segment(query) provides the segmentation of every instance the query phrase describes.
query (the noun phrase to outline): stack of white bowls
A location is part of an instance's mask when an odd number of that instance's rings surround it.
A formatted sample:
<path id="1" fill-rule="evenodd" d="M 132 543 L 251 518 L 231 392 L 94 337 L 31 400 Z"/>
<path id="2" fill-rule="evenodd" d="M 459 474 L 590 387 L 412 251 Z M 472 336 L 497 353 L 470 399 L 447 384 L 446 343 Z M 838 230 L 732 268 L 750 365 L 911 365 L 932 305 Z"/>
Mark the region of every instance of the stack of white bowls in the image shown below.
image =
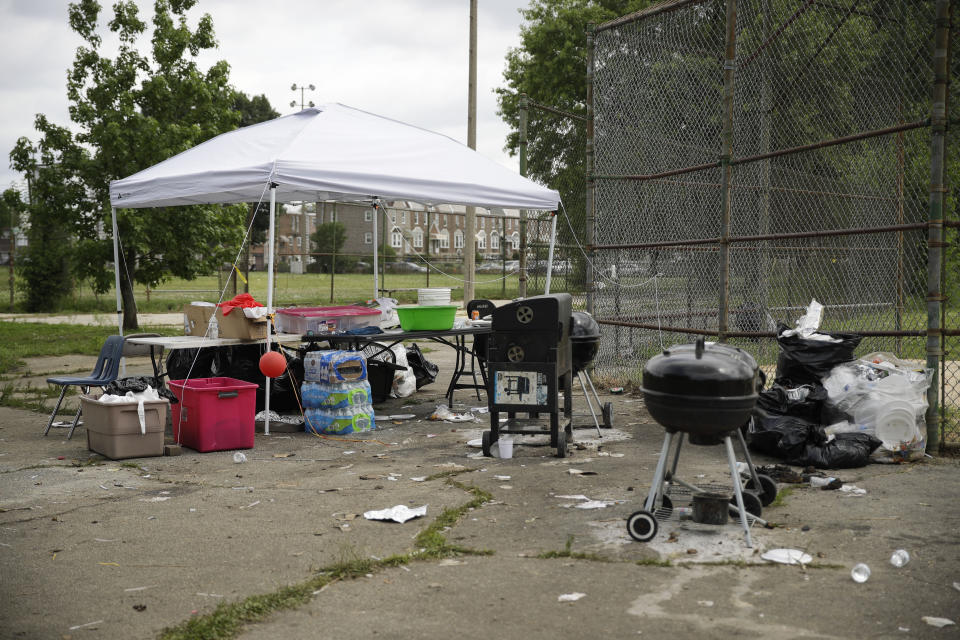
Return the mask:
<path id="1" fill-rule="evenodd" d="M 451 300 L 451 288 L 423 288 L 418 290 L 418 305 L 425 306 L 449 305 Z"/>

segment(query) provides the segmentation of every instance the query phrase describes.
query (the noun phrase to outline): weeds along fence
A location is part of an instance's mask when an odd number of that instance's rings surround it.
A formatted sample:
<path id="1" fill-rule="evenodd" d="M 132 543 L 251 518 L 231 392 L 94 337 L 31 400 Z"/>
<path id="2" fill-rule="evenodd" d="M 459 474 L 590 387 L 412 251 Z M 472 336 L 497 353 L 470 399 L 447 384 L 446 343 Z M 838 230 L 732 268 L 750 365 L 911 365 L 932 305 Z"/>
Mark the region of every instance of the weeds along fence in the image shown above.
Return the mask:
<path id="1" fill-rule="evenodd" d="M 960 241 L 955 207 L 945 208 L 945 173 L 957 175 L 956 154 L 945 164 L 945 149 L 958 146 L 946 136 L 951 21 L 951 0 L 673 0 L 595 27 L 588 36 L 588 157 L 588 200 L 597 211 L 591 252 L 600 275 L 590 293 L 596 315 L 606 327 L 596 365 L 602 371 L 637 380 L 643 362 L 668 345 L 702 335 L 744 346 L 765 366 L 776 362 L 775 324 L 793 324 L 813 297 L 825 305 L 823 329 L 865 335 L 857 354 L 886 351 L 935 369 L 939 377 L 929 393 L 928 447 L 936 449 L 941 439 L 960 444 L 960 361 L 960 308 L 953 292 L 960 275 Z"/>

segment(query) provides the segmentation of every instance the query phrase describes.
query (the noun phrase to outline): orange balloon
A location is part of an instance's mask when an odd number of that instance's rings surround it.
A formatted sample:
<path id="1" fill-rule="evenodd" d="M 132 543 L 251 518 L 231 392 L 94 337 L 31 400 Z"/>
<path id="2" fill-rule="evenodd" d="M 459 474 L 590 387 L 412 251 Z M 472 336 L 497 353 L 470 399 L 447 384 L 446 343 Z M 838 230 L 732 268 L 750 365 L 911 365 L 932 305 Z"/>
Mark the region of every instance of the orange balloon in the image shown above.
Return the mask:
<path id="1" fill-rule="evenodd" d="M 286 359 L 282 354 L 276 351 L 269 351 L 264 353 L 259 362 L 259 369 L 266 377 L 273 378 L 281 376 L 286 371 Z"/>

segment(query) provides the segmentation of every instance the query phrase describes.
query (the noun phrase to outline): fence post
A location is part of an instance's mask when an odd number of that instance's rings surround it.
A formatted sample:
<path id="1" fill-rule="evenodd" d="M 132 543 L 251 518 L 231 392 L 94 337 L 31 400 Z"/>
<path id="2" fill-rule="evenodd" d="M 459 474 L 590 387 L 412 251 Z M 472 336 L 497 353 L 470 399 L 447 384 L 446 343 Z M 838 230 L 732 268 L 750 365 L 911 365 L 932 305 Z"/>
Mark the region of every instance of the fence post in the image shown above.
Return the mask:
<path id="1" fill-rule="evenodd" d="M 721 194 L 722 220 L 720 234 L 720 291 L 718 315 L 718 341 L 725 341 L 728 325 L 730 282 L 730 272 L 729 240 L 731 221 L 731 192 L 732 172 L 731 161 L 733 141 L 733 108 L 734 74 L 736 59 L 736 33 L 737 5 L 736 0 L 726 0 L 726 24 L 725 55 L 723 69 L 722 150 L 720 158 L 721 172 Z"/>
<path id="2" fill-rule="evenodd" d="M 938 450 L 940 443 L 940 413 L 938 409 L 940 386 L 939 364 L 943 355 L 942 344 L 941 318 L 943 297 L 941 286 L 943 263 L 943 239 L 945 139 L 949 73 L 949 36 L 951 13 L 951 0 L 937 0 L 936 7 L 935 40 L 933 55 L 934 83 L 931 110 L 931 149 L 930 190 L 928 220 L 928 278 L 926 364 L 934 373 L 927 397 L 929 405 L 926 417 L 928 450 Z"/>
<path id="3" fill-rule="evenodd" d="M 587 248 L 585 276 L 586 280 L 586 312 L 594 314 L 594 291 L 595 281 L 594 267 L 595 251 L 593 247 L 595 240 L 595 209 L 594 192 L 595 186 L 593 177 L 594 169 L 594 55 L 595 23 L 589 23 L 587 30 L 586 108 L 585 172 L 585 231 Z"/>
<path id="4" fill-rule="evenodd" d="M 523 298 L 527 297 L 527 213 L 526 209 L 520 209 L 520 246 L 518 288 L 518 297 Z M 520 97 L 520 114 L 519 169 L 520 175 L 526 177 L 527 169 L 527 132 L 529 109 L 528 96 L 524 92 Z"/>

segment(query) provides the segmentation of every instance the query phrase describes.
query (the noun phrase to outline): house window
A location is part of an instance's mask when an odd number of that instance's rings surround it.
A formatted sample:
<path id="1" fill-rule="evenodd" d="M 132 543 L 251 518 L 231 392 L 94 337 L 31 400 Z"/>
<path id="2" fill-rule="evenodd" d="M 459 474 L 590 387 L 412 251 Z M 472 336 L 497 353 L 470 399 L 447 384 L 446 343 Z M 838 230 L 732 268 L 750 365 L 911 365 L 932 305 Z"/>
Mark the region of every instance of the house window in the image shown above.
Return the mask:
<path id="1" fill-rule="evenodd" d="M 444 232 L 440 234 L 440 249 L 448 249 L 450 245 L 449 240 L 449 234 L 445 229 Z"/>
<path id="2" fill-rule="evenodd" d="M 443 214 L 443 225 L 446 226 L 447 226 L 448 223 L 447 214 Z"/>
<path id="3" fill-rule="evenodd" d="M 297 236 L 296 241 L 296 248 L 301 250 L 302 246 L 302 238 L 301 236 Z"/>
<path id="4" fill-rule="evenodd" d="M 390 213 L 390 221 L 395 224 L 397 220 L 397 218 L 396 211 Z"/>
<path id="5" fill-rule="evenodd" d="M 364 221 L 369 222 L 371 222 L 373 218 L 374 211 L 371 209 L 366 209 L 364 212 Z"/>
<path id="6" fill-rule="evenodd" d="M 414 213 L 414 224 L 419 224 L 419 213 L 420 212 L 416 211 Z"/>
<path id="7" fill-rule="evenodd" d="M 455 216 L 455 222 L 457 227 L 460 227 L 461 225 L 461 221 L 460 216 Z"/>
<path id="8" fill-rule="evenodd" d="M 496 231 L 492 231 L 490 235 L 490 246 L 491 250 L 495 250 L 499 249 L 499 235 Z"/>
<path id="9" fill-rule="evenodd" d="M 292 232 L 296 233 L 299 232 L 299 216 L 294 215 L 296 216 L 292 216 L 291 221 L 291 228 Z"/>
<path id="10" fill-rule="evenodd" d="M 520 237 L 518 232 L 514 232 L 510 237 L 511 247 L 513 251 L 519 250 L 520 246 Z"/>
<path id="11" fill-rule="evenodd" d="M 486 218 L 484 217 L 480 217 L 480 227 L 483 229 L 485 229 Z"/>
<path id="12" fill-rule="evenodd" d="M 416 248 L 423 248 L 423 232 L 421 228 L 418 227 L 413 230 L 413 246 Z"/>
<path id="13" fill-rule="evenodd" d="M 365 232 L 364 235 L 364 244 L 372 244 L 373 240 L 373 236 L 372 232 Z"/>
<path id="14" fill-rule="evenodd" d="M 454 248 L 459 249 L 463 248 L 464 244 L 464 240 L 463 233 L 458 229 L 454 235 Z"/>
<path id="15" fill-rule="evenodd" d="M 482 231 L 476 234 L 477 248 L 480 250 L 486 250 L 486 234 Z"/>
<path id="16" fill-rule="evenodd" d="M 401 215 L 401 224 L 406 224 L 407 222 L 407 212 L 402 210 Z"/>
<path id="17" fill-rule="evenodd" d="M 401 248 L 403 244 L 403 239 L 402 234 L 399 230 L 394 230 L 391 234 L 391 246 L 394 248 Z"/>

